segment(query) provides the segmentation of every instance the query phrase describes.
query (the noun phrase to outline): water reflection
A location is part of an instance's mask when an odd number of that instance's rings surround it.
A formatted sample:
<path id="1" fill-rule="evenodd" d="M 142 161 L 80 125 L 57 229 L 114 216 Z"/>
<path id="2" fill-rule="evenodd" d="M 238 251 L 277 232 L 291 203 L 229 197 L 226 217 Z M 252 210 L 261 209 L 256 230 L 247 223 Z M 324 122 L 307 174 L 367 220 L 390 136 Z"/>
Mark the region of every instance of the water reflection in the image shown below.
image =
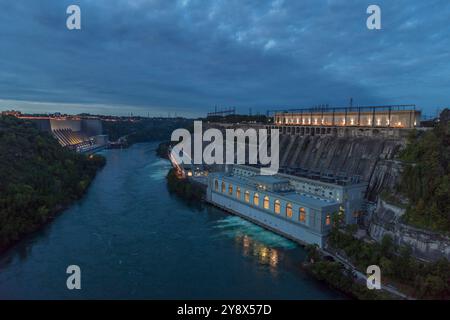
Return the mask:
<path id="1" fill-rule="evenodd" d="M 285 251 L 293 249 L 297 247 L 295 243 L 287 239 L 277 235 L 267 230 L 239 217 L 231 215 L 217 221 L 215 228 L 221 229 L 220 236 L 225 236 L 234 239 L 235 245 L 237 249 L 243 256 L 253 258 L 262 266 L 268 268 L 272 275 L 276 276 L 278 272 L 278 266 L 285 257 Z"/>
<path id="2" fill-rule="evenodd" d="M 236 235 L 235 239 L 235 243 L 239 250 L 242 252 L 243 256 L 256 258 L 258 262 L 262 265 L 268 266 L 271 273 L 275 275 L 277 274 L 277 266 L 279 262 L 281 253 L 278 249 L 269 247 L 247 235 Z"/>

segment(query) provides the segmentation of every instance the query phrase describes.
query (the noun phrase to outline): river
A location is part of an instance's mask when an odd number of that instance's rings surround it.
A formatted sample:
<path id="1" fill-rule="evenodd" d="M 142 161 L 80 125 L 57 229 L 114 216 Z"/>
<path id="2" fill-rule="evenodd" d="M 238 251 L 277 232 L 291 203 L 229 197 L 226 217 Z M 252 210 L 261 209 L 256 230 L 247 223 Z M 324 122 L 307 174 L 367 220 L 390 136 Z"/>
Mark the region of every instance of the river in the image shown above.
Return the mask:
<path id="1" fill-rule="evenodd" d="M 156 143 L 134 145 L 126 150 L 108 150 L 101 152 L 107 159 L 107 164 L 98 174 L 84 197 L 39 231 L 27 237 L 0 257 L 0 299 L 222 299 L 340 299 L 345 298 L 309 276 L 299 268 L 306 254 L 303 248 L 288 240 L 238 217 L 230 215 L 218 209 L 207 206 L 192 206 L 168 192 L 166 187 L 165 176 L 170 167 L 169 162 L 158 158 L 155 153 Z M 78 265 L 81 270 L 81 290 L 68 290 L 66 284 L 67 277 L 66 270 L 69 265 Z"/>

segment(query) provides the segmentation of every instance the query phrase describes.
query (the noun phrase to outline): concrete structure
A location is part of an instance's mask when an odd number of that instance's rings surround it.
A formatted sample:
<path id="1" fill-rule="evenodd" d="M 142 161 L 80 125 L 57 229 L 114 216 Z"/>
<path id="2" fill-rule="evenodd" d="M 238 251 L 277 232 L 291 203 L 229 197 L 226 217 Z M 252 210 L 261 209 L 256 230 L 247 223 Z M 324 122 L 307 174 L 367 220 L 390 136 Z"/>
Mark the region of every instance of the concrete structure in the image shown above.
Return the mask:
<path id="1" fill-rule="evenodd" d="M 306 135 L 331 135 L 336 136 L 365 135 L 370 136 L 375 132 L 377 133 L 382 132 L 387 136 L 400 136 L 399 129 L 411 129 L 419 126 L 421 114 L 413 105 L 393 105 L 391 106 L 376 106 L 333 108 L 329 107 L 304 109 L 276 112 L 274 116 L 274 124 L 265 126 L 269 129 L 279 129 L 281 134 Z"/>
<path id="2" fill-rule="evenodd" d="M 77 117 L 45 117 L 23 116 L 19 116 L 19 118 L 34 122 L 41 131 L 46 131 L 52 134 L 62 146 L 78 152 L 90 152 L 104 148 L 108 144 L 108 139 L 107 135 L 103 135 L 102 121 L 98 119 L 85 119 Z"/>
<path id="3" fill-rule="evenodd" d="M 228 166 L 226 172 L 209 174 L 208 178 L 207 201 L 230 212 L 243 217 L 296 241 L 307 244 L 316 244 L 323 248 L 325 238 L 330 230 L 334 213 L 348 223 L 354 223 L 361 208 L 366 184 L 360 183 L 345 185 L 332 184 L 305 178 L 282 174 L 278 174 L 274 176 L 260 176 L 257 168 L 241 165 Z"/>

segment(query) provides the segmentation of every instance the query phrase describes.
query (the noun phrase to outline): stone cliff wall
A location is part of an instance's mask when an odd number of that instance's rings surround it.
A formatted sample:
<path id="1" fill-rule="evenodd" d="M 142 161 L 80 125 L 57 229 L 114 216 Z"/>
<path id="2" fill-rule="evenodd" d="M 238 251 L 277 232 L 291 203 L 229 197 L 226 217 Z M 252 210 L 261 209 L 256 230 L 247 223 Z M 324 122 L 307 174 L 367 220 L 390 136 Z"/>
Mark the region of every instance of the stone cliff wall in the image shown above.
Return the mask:
<path id="1" fill-rule="evenodd" d="M 411 247 L 414 256 L 428 261 L 434 261 L 443 257 L 450 259 L 450 238 L 438 233 L 419 229 L 406 225 L 401 222 L 401 217 L 405 210 L 389 204 L 379 199 L 377 208 L 370 219 L 368 230 L 371 237 L 379 242 L 386 235 L 391 236 L 395 243 L 398 245 Z"/>
<path id="2" fill-rule="evenodd" d="M 370 200 L 375 200 L 379 192 L 387 187 L 393 187 L 399 177 L 401 170 L 401 164 L 393 159 L 395 155 L 405 143 L 403 138 L 370 137 L 366 136 L 354 137 L 342 137 L 327 135 L 316 136 L 286 135 L 284 134 L 280 136 L 280 166 L 297 167 L 324 172 L 339 173 L 344 173 L 350 175 L 357 175 L 361 176 L 363 180 L 369 183 L 368 191 L 367 195 Z"/>

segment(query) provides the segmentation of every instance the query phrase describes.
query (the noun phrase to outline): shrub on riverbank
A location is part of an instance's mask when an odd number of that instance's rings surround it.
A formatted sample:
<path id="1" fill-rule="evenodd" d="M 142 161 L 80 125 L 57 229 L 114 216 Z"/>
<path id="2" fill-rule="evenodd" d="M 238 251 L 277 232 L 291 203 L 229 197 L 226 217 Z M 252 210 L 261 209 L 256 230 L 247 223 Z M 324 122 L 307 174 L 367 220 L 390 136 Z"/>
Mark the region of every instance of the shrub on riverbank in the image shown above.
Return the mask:
<path id="1" fill-rule="evenodd" d="M 0 117 L 0 251 L 17 241 L 24 235 L 34 231 L 40 226 L 53 217 L 55 213 L 83 195 L 99 168 L 105 164 L 105 159 L 99 155 L 90 157 L 80 154 L 76 154 L 61 147 L 58 143 L 50 134 L 38 131 L 34 124 L 12 117 Z"/>
<path id="2" fill-rule="evenodd" d="M 202 201 L 204 197 L 205 191 L 202 187 L 186 179 L 180 179 L 176 176 L 174 168 L 167 173 L 167 184 L 169 191 L 174 193 L 186 200 L 192 202 L 197 202 Z"/>
<path id="3" fill-rule="evenodd" d="M 156 154 L 160 157 L 166 159 L 168 159 L 168 156 L 169 148 L 171 144 L 169 141 L 164 141 L 166 142 L 161 142 L 158 146 L 156 150 Z"/>

